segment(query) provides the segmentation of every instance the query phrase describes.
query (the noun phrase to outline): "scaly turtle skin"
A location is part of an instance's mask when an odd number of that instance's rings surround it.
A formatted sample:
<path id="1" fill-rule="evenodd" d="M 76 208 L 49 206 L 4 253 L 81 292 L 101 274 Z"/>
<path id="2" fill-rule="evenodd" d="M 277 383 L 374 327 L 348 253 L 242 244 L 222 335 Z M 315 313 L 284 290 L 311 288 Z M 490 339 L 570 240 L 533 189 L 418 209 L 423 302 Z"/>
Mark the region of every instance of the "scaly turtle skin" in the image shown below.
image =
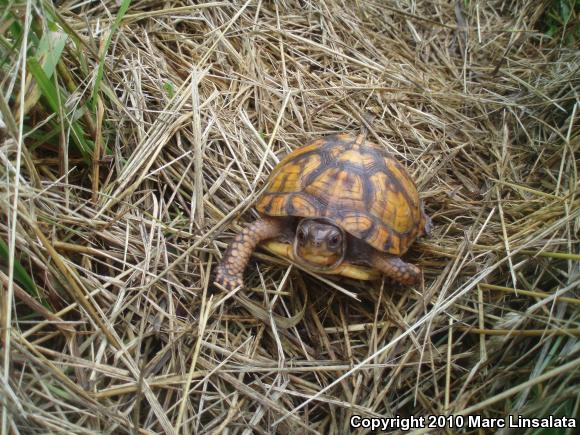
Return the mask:
<path id="1" fill-rule="evenodd" d="M 251 224 L 235 237 L 218 267 L 215 282 L 229 289 L 243 285 L 243 272 L 255 247 L 261 242 L 283 236 L 292 241 L 292 248 L 287 250 L 286 256 L 312 271 L 329 274 L 345 272 L 347 276 L 371 277 L 357 269 L 357 264 L 367 265 L 404 284 L 410 285 L 416 283 L 421 275 L 419 268 L 400 259 L 416 238 L 429 232 L 430 220 L 425 213 L 414 183 L 404 168 L 377 145 L 366 140 L 365 135 L 340 134 L 319 139 L 287 155 L 274 169 L 269 179 L 267 188 L 255 206 L 262 218 Z"/>

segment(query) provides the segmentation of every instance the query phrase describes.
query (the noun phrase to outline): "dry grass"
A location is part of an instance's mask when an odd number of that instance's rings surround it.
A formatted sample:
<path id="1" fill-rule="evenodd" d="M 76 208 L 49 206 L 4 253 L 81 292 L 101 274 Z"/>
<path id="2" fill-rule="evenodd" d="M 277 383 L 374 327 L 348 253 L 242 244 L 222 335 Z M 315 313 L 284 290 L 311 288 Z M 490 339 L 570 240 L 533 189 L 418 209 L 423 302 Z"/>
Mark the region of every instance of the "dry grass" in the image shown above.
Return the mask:
<path id="1" fill-rule="evenodd" d="M 2 63 L 0 112 L 6 125 L 0 132 L 0 238 L 6 242 L 0 275 L 4 351 L 0 390 L 3 401 L 2 427 L 16 432 L 215 433 L 347 433 L 350 415 L 377 416 L 477 413 L 493 417 L 517 415 L 577 415 L 580 402 L 578 382 L 580 318 L 579 271 L 578 129 L 579 51 L 559 34 L 548 38 L 541 26 L 551 7 L 549 2 L 281 1 L 214 2 L 194 6 L 187 2 L 134 1 L 124 17 L 117 1 L 83 2 L 62 0 L 55 14 L 49 2 L 12 2 L 0 21 Z M 359 130 L 366 110 L 377 115 L 370 134 L 409 168 L 435 224 L 432 236 L 416 243 L 407 258 L 424 268 L 424 281 L 415 288 L 400 288 L 389 281 L 365 283 L 321 281 L 259 250 L 246 273 L 247 289 L 227 294 L 208 287 L 211 272 L 233 234 L 257 216 L 251 207 L 272 167 L 289 151 L 322 134 Z M 40 58 L 42 36 L 52 42 L 66 38 L 55 69 L 44 88 L 30 62 L 22 63 L 23 51 Z M 51 82 L 57 106 L 47 103 Z M 567 26 L 579 25 L 575 15 Z"/>

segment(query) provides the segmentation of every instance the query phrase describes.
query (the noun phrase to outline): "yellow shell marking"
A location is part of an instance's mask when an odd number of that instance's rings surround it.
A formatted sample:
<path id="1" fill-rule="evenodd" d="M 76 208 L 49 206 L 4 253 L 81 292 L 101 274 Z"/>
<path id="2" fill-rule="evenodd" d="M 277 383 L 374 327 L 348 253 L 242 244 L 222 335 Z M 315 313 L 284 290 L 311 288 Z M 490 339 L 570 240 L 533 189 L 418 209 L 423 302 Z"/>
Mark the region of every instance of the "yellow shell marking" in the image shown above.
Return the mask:
<path id="1" fill-rule="evenodd" d="M 293 195 L 291 199 L 290 198 L 291 205 L 295 211 L 295 214 L 301 216 L 315 216 L 317 212 L 316 205 L 308 201 L 307 197 L 304 195 Z"/>
<path id="2" fill-rule="evenodd" d="M 339 168 L 334 167 L 326 170 L 319 175 L 310 185 L 304 186 L 304 192 L 318 198 L 323 198 L 331 203 L 331 207 L 327 207 L 327 213 L 332 213 L 332 210 L 337 208 L 352 209 L 359 209 L 365 207 L 362 196 L 363 186 L 363 182 L 358 175 Z"/>
<path id="3" fill-rule="evenodd" d="M 337 156 L 338 161 L 350 163 L 351 165 L 360 167 L 362 171 L 363 170 L 369 171 L 372 167 L 376 165 L 376 158 L 371 154 L 362 152 L 358 150 L 351 149 L 343 152 L 341 155 Z"/>
<path id="4" fill-rule="evenodd" d="M 321 163 L 320 155 L 314 154 L 307 159 L 302 159 L 296 162 L 289 162 L 284 167 L 284 171 L 278 171 L 275 175 L 271 177 L 271 183 L 268 190 L 272 192 L 278 192 L 282 193 L 287 192 L 294 192 L 299 191 L 302 187 L 302 181 L 313 171 L 319 167 Z"/>

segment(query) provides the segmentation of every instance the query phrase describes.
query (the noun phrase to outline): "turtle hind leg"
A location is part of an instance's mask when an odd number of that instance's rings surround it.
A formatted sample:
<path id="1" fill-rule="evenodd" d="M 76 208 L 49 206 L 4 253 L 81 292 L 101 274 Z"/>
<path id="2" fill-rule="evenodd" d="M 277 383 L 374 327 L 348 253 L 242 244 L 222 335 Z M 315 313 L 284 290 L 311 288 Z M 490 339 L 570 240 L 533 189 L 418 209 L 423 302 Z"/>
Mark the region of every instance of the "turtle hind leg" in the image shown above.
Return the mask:
<path id="1" fill-rule="evenodd" d="M 371 265 L 389 277 L 405 285 L 411 285 L 415 284 L 419 281 L 421 273 L 421 269 L 414 265 L 403 261 L 398 257 L 378 252 L 374 252 L 371 256 Z"/>
<path id="2" fill-rule="evenodd" d="M 230 290 L 243 285 L 243 273 L 255 248 L 261 241 L 277 237 L 282 232 L 284 224 L 284 220 L 279 218 L 271 218 L 267 217 L 258 220 L 248 225 L 241 233 L 237 234 L 227 249 L 219 265 L 218 266 L 214 282 Z"/>

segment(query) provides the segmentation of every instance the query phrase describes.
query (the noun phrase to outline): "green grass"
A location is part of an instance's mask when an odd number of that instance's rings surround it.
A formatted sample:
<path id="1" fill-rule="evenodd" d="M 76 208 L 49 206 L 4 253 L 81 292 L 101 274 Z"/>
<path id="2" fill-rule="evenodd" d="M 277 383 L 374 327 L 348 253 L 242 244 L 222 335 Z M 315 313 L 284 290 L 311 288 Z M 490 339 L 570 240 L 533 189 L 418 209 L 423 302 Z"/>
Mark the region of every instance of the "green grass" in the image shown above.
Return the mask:
<path id="1" fill-rule="evenodd" d="M 14 273 L 15 281 L 30 295 L 40 302 L 47 306 L 46 302 L 42 298 L 31 276 L 27 272 L 20 262 L 15 257 L 14 262 Z M 0 264 L 3 269 L 9 264 L 9 251 L 8 246 L 4 240 L 0 238 Z"/>
<path id="2" fill-rule="evenodd" d="M 25 130 L 31 130 L 31 113 L 39 113 L 44 119 L 56 114 L 41 130 L 44 139 L 50 138 L 55 140 L 54 147 L 64 146 L 56 141 L 60 136 L 61 131 L 66 132 L 65 144 L 68 144 L 70 139 L 78 152 L 88 161 L 92 155 L 93 141 L 85 126 L 80 120 L 84 107 L 80 107 L 73 111 L 65 105 L 71 93 L 63 85 L 62 80 L 58 74 L 58 65 L 67 49 L 70 38 L 48 14 L 41 17 L 34 16 L 29 34 L 27 57 L 27 77 L 25 102 L 23 110 L 25 117 Z M 22 44 L 23 27 L 24 23 L 22 17 L 14 14 L 14 11 L 7 8 L 4 13 L 4 19 L 10 22 L 7 33 L 3 35 L 0 50 L 0 67 L 8 73 L 9 65 L 17 65 L 19 61 L 19 48 Z M 19 94 L 15 93 L 13 97 L 12 104 L 16 106 L 19 101 Z M 8 6 L 8 2 L 3 1 L 4 6 Z M 17 114 L 22 109 L 17 108 Z"/>
<path id="3" fill-rule="evenodd" d="M 108 34 L 108 37 L 100 54 L 99 63 L 96 80 L 91 99 L 91 108 L 96 111 L 97 97 L 99 93 L 104 71 L 105 57 L 113 37 L 118 29 L 121 22 L 131 3 L 131 0 L 123 0 L 118 11 L 114 22 Z"/>
<path id="4" fill-rule="evenodd" d="M 561 38 L 563 42 L 566 46 L 573 47 L 580 38 L 580 25 L 578 25 L 578 14 L 580 11 L 580 2 L 577 0 L 554 0 L 552 6 L 544 17 L 540 21 L 544 32 L 551 37 Z"/>

